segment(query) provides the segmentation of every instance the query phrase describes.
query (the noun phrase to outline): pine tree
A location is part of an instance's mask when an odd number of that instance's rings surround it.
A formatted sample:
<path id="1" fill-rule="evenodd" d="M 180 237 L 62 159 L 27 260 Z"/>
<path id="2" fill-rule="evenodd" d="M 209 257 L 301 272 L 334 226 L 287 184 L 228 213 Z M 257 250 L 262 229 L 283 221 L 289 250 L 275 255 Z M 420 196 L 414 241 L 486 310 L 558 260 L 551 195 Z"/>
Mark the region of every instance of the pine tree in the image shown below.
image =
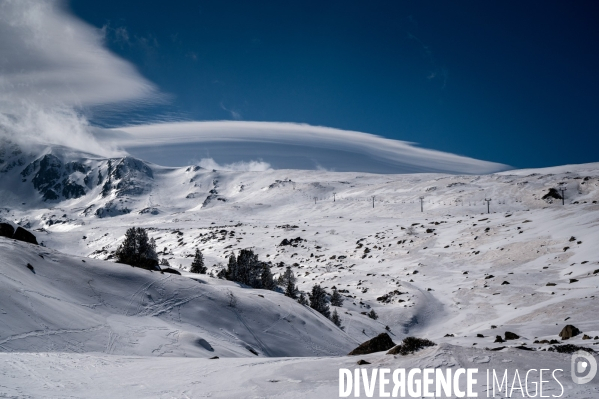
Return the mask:
<path id="1" fill-rule="evenodd" d="M 310 296 L 310 307 L 317 311 L 323 315 L 328 318 L 330 315 L 330 310 L 327 301 L 326 293 L 324 289 L 319 286 L 321 285 L 315 284 L 312 289 Z"/>
<path id="2" fill-rule="evenodd" d="M 297 301 L 298 301 L 298 303 L 305 306 L 309 306 L 309 303 L 305 296 L 303 292 L 300 292 L 300 295 Z"/>
<path id="3" fill-rule="evenodd" d="M 199 248 L 196 248 L 194 259 L 191 265 L 190 272 L 193 273 L 206 274 L 207 269 L 204 263 L 203 255 Z"/>
<path id="4" fill-rule="evenodd" d="M 235 281 L 239 282 L 252 287 L 255 287 L 257 284 L 261 274 L 261 266 L 258 270 L 259 262 L 257 257 L 251 249 L 242 249 L 239 254 L 237 258 L 237 271 L 238 277 Z"/>
<path id="5" fill-rule="evenodd" d="M 230 255 L 227 268 L 224 273 L 224 277 L 229 280 L 238 282 L 254 288 L 261 288 L 270 290 L 274 290 L 276 286 L 272 272 L 270 263 L 263 262 L 258 259 L 258 255 L 254 253 L 251 249 L 242 249 L 237 257 L 233 254 Z"/>
<path id="6" fill-rule="evenodd" d="M 227 280 L 234 281 L 238 281 L 237 261 L 236 260 L 234 253 L 231 253 L 230 257 L 229 258 L 227 268 L 225 272 L 225 277 Z"/>
<path id="7" fill-rule="evenodd" d="M 162 258 L 160 261 L 159 265 L 162 266 L 166 267 L 170 267 L 170 264 L 166 258 Z"/>
<path id="8" fill-rule="evenodd" d="M 294 285 L 296 281 L 296 279 L 292 270 L 290 266 L 287 266 L 284 273 L 279 276 L 278 280 L 278 284 L 283 287 L 287 287 L 291 281 Z"/>
<path id="9" fill-rule="evenodd" d="M 341 327 L 341 320 L 338 314 L 336 309 L 335 308 L 331 316 L 331 320 L 337 327 Z"/>
<path id="10" fill-rule="evenodd" d="M 378 316 L 376 312 L 373 309 L 367 314 L 371 319 L 376 320 L 378 319 Z"/>
<path id="11" fill-rule="evenodd" d="M 289 280 L 288 281 L 285 291 L 285 296 L 295 299 L 297 298 L 297 289 L 293 281 Z"/>
<path id="12" fill-rule="evenodd" d="M 338 293 L 337 289 L 333 289 L 333 293 L 331 297 L 331 306 L 333 306 L 337 307 L 342 306 L 344 300 L 340 294 Z"/>
<path id="13" fill-rule="evenodd" d="M 266 263 L 267 262 L 262 262 L 261 284 L 261 288 L 269 290 L 273 290 L 276 288 L 276 284 L 274 280 L 274 278 L 272 274 L 270 264 Z"/>
<path id="14" fill-rule="evenodd" d="M 156 253 L 156 245 L 154 239 L 149 239 L 145 229 L 132 227 L 127 230 L 125 235 L 125 239 L 117 249 L 115 254 L 117 263 L 122 263 L 151 270 L 157 269 L 158 263 L 158 257 Z"/>

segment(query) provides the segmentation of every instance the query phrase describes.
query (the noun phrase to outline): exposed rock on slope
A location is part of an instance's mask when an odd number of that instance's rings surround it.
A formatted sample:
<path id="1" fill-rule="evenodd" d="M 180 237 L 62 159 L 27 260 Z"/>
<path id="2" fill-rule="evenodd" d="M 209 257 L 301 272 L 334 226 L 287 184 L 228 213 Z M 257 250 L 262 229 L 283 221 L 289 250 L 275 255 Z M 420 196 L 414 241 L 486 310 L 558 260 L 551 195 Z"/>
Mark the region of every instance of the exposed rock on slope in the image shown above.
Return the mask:
<path id="1" fill-rule="evenodd" d="M 378 352 L 385 351 L 395 346 L 395 344 L 387 333 L 382 333 L 377 336 L 363 343 L 349 353 L 348 355 L 363 355 Z"/>
<path id="2" fill-rule="evenodd" d="M 563 339 L 561 340 L 566 340 L 575 336 L 579 335 L 581 332 L 578 328 L 572 325 L 567 325 L 560 331 L 559 336 Z"/>
<path id="3" fill-rule="evenodd" d="M 0 223 L 0 237 L 3 237 L 12 238 L 14 234 L 14 229 L 11 224 L 5 223 Z"/>
<path id="4" fill-rule="evenodd" d="M 36 239 L 35 235 L 20 226 L 17 227 L 16 232 L 12 224 L 2 222 L 0 225 L 0 237 L 12 238 L 16 240 L 38 245 L 37 239 Z"/>
<path id="5" fill-rule="evenodd" d="M 64 163 L 57 157 L 52 154 L 47 154 L 29 164 L 21 173 L 24 180 L 33 176 L 31 181 L 35 189 L 42 194 L 44 201 L 51 200 L 78 198 L 86 194 L 86 184 L 91 177 L 90 169 L 81 163 L 75 161 Z"/>
<path id="6" fill-rule="evenodd" d="M 36 237 L 31 233 L 23 228 L 19 226 L 16 230 L 14 234 L 13 239 L 33 244 L 38 245 L 38 243 Z"/>

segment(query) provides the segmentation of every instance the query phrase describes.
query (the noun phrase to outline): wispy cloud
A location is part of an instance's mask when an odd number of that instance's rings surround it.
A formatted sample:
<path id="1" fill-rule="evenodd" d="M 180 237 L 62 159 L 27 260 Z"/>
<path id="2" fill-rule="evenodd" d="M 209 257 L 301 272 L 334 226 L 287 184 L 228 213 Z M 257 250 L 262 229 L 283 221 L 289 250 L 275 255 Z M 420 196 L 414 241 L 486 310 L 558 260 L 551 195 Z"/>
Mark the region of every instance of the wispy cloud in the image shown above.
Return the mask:
<path id="1" fill-rule="evenodd" d="M 230 109 L 228 109 L 221 101 L 220 105 L 221 109 L 222 109 L 230 114 L 230 115 L 233 119 L 238 120 L 242 119 L 242 118 L 241 114 L 237 111 Z"/>
<path id="2" fill-rule="evenodd" d="M 0 67 L 2 94 L 10 97 L 52 103 L 58 101 L 65 105 L 82 106 L 114 102 L 147 100 L 158 94 L 155 86 L 140 75 L 131 64 L 119 58 L 104 48 L 102 31 L 84 23 L 66 12 L 63 2 L 55 0 L 5 0 L 0 3 L 0 48 L 2 48 L 2 61 Z"/>
<path id="3" fill-rule="evenodd" d="M 0 5 L 0 47 L 2 55 L 0 61 L 0 132 L 15 139 L 36 138 L 61 143 L 85 143 L 85 137 L 90 140 L 88 123 L 80 113 L 85 107 L 115 103 L 140 104 L 157 101 L 161 97 L 156 87 L 140 75 L 132 65 L 109 52 L 104 46 L 104 32 L 81 21 L 68 12 L 63 1 L 55 0 L 1 0 Z M 130 40 L 126 30 L 119 30 L 118 34 L 121 41 Z M 56 127 L 58 123 L 64 124 L 62 128 Z"/>
<path id="4" fill-rule="evenodd" d="M 431 66 L 434 70 L 428 73 L 426 78 L 430 81 L 440 79 L 442 84 L 441 89 L 445 88 L 447 84 L 448 75 L 448 71 L 446 67 L 442 66 L 438 66 L 438 63 L 431 48 L 427 45 L 419 38 L 413 34 L 409 32 L 407 34 L 409 39 L 418 43 L 424 57 L 429 61 Z"/>

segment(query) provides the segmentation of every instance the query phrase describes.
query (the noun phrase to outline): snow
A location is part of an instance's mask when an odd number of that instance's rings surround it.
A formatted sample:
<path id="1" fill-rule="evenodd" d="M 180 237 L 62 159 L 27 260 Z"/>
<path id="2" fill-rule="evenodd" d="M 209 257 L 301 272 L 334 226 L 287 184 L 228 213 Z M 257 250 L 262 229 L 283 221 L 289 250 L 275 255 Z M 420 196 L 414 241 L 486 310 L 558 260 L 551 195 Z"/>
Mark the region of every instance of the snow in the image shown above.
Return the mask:
<path id="1" fill-rule="evenodd" d="M 62 398 L 112 398 L 116 397 L 139 398 L 282 398 L 286 399 L 338 397 L 339 368 L 355 369 L 357 358 L 369 361 L 369 376 L 373 367 L 394 369 L 398 368 L 453 367 L 478 368 L 478 383 L 475 389 L 479 397 L 486 397 L 486 374 L 488 369 L 502 376 L 507 369 L 510 380 L 517 369 L 523 381 L 528 368 L 564 369 L 556 374 L 563 386 L 564 398 L 595 398 L 599 393 L 598 383 L 575 385 L 569 379 L 569 370 L 563 368 L 571 356 L 548 352 L 532 353 L 516 349 L 494 352 L 443 344 L 406 357 L 377 354 L 356 357 L 294 358 L 241 358 L 212 360 L 195 358 L 166 358 L 66 353 L 0 353 L 0 394 L 9 397 Z M 562 389 L 550 375 L 544 374 L 543 395 L 561 395 Z M 532 373 L 528 385 L 531 396 L 535 391 L 534 383 L 539 384 L 539 374 Z M 515 391 L 513 397 L 521 397 L 519 391 Z M 505 397 L 503 391 L 494 397 Z"/>
<path id="2" fill-rule="evenodd" d="M 32 351 L 101 352 L 115 354 L 149 356 L 235 357 L 253 355 L 251 349 L 261 356 L 308 356 L 341 355 L 351 350 L 356 343 L 324 317 L 275 292 L 240 288 L 237 284 L 200 276 L 192 278 L 165 273 L 153 272 L 103 261 L 70 257 L 54 251 L 1 238 L 0 247 L 5 256 L 0 261 L 2 273 L 0 300 L 3 312 L 1 318 L 4 322 L 0 328 L 0 348 L 4 351 Z M 237 305 L 231 308 L 227 296 L 230 290 L 237 299 Z M 30 271 L 26 264 L 31 264 L 34 269 Z"/>
<path id="3" fill-rule="evenodd" d="M 574 337 L 566 342 L 597 349 L 599 332 L 599 252 L 599 165 L 591 164 L 473 176 L 430 173 L 387 175 L 347 172 L 275 170 L 256 172 L 215 171 L 198 168 L 169 168 L 131 160 L 131 183 L 145 189 L 124 194 L 115 189 L 104 199 L 98 186 L 90 188 L 84 197 L 47 203 L 18 173 L 40 154 L 29 154 L 21 167 L 0 174 L 0 218 L 27 226 L 46 247 L 36 247 L 0 237 L 0 385 L 0 396 L 65 397 L 337 397 L 339 367 L 353 368 L 358 358 L 343 356 L 360 343 L 386 331 L 397 344 L 407 335 L 431 339 L 437 346 L 406 357 L 375 354 L 362 357 L 377 367 L 416 367 L 420 365 L 475 365 L 481 368 L 562 368 L 569 398 L 597 397 L 597 381 L 579 387 L 569 380 L 569 355 L 542 351 L 551 346 L 533 341 L 555 339 L 566 324 L 573 324 L 592 338 Z M 300 289 L 306 293 L 317 282 L 330 293 L 334 285 L 346 299 L 338 310 L 344 329 L 340 330 L 322 316 L 276 292 L 250 289 L 224 280 L 187 273 L 196 247 L 201 249 L 210 273 L 224 267 L 228 253 L 250 247 L 264 260 L 291 265 Z M 111 257 L 130 226 L 145 227 L 157 243 L 157 252 L 175 268 L 181 267 L 182 276 L 147 271 L 113 263 Z M 129 207 L 131 213 L 100 218 L 93 212 L 109 202 Z M 105 159 L 65 153 L 93 168 L 105 168 Z M 550 187 L 567 187 L 565 205 L 559 199 L 542 199 Z M 509 330 L 522 338 L 500 344 L 492 341 Z M 238 298 L 238 306 L 231 309 L 227 299 L 229 290 Z M 280 246 L 282 240 L 301 237 L 297 246 Z M 380 317 L 374 321 L 364 314 L 373 308 Z M 537 351 L 515 349 L 522 344 Z M 286 269 L 274 266 L 275 276 Z M 507 346 L 498 352 L 484 349 Z M 491 198 L 489 214 L 485 198 Z M 152 174 L 140 173 L 147 166 Z"/>

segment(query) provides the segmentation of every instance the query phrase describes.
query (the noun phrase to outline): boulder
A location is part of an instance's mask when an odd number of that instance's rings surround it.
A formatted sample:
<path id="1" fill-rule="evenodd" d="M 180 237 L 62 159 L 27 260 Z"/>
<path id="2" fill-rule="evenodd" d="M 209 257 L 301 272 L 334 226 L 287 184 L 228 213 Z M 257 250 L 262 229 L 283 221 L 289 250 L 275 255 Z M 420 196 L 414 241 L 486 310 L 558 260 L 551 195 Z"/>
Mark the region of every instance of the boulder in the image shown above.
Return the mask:
<path id="1" fill-rule="evenodd" d="M 564 345 L 556 345 L 549 348 L 548 351 L 562 353 L 570 354 L 578 351 L 581 350 L 593 353 L 593 349 L 585 347 L 570 344 L 566 344 Z"/>
<path id="2" fill-rule="evenodd" d="M 418 338 L 414 337 L 408 337 L 403 340 L 402 344 L 396 346 L 389 350 L 387 354 L 395 355 L 397 354 L 406 355 L 411 354 L 422 349 L 426 347 L 435 346 L 435 343 L 427 339 Z"/>
<path id="3" fill-rule="evenodd" d="M 581 332 L 579 329 L 572 325 L 567 325 L 560 331 L 559 336 L 563 339 L 561 340 L 566 340 L 575 336 L 579 335 Z"/>
<path id="4" fill-rule="evenodd" d="M 514 347 L 517 349 L 530 351 L 534 351 L 536 349 L 529 347 L 528 347 L 524 345 L 522 345 Z"/>
<path id="5" fill-rule="evenodd" d="M 382 333 L 377 336 L 363 343 L 349 353 L 348 355 L 363 355 L 388 350 L 395 346 L 395 344 L 387 333 Z"/>
<path id="6" fill-rule="evenodd" d="M 170 268 L 166 267 L 168 268 L 163 268 L 160 270 L 164 273 L 169 273 L 179 275 L 181 275 L 181 273 L 175 269 Z"/>
<path id="7" fill-rule="evenodd" d="M 38 245 L 38 243 L 36 237 L 30 232 L 19 226 L 16 230 L 13 236 L 13 239 L 33 244 Z"/>
<path id="8" fill-rule="evenodd" d="M 548 192 L 541 198 L 544 200 L 549 201 L 552 199 L 562 199 L 562 197 L 559 193 L 557 189 L 553 188 L 550 188 Z"/>
<path id="9" fill-rule="evenodd" d="M 5 223 L 0 223 L 0 237 L 3 237 L 12 238 L 14 234 L 14 229 L 11 224 Z"/>
<path id="10" fill-rule="evenodd" d="M 505 340 L 515 340 L 520 338 L 520 336 L 514 333 L 507 331 L 506 331 L 504 335 L 505 335 Z"/>

